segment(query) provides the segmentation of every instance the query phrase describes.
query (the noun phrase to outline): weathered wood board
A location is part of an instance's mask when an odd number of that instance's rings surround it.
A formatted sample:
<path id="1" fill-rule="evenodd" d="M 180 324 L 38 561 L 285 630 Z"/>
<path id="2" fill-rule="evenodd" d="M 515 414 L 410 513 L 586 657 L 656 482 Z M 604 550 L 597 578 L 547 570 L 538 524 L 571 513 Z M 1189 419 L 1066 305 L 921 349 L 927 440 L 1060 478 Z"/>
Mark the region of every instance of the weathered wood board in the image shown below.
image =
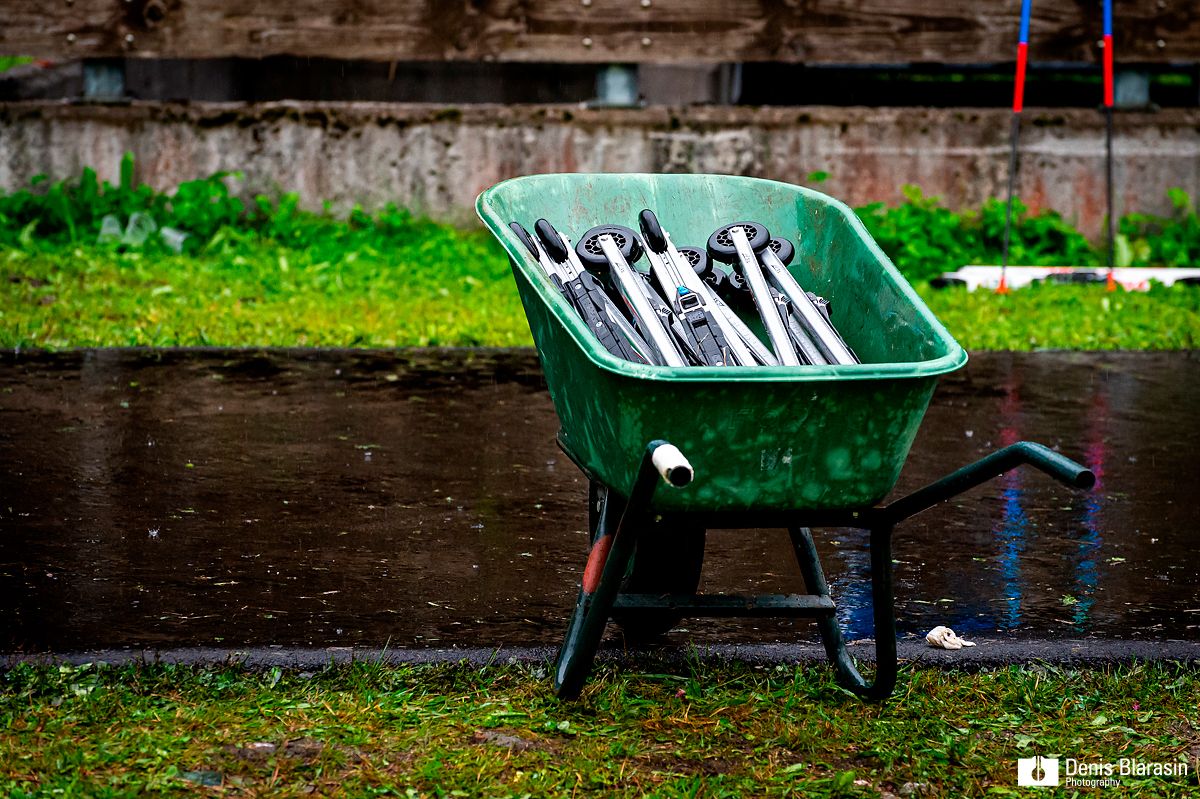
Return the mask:
<path id="1" fill-rule="evenodd" d="M 128 56 L 191 58 L 288 55 L 391 61 L 466 60 L 478 61 L 695 63 L 770 61 L 836 64 L 937 62 L 966 64 L 1010 61 L 1014 55 L 1020 0 L 399 0 L 11 0 L 0 0 L 0 53 L 52 58 Z M 1200 61 L 1200 0 L 1115 0 L 1116 51 L 1118 62 Z M 1060 0 L 1033 4 L 1031 59 L 1044 61 L 1092 62 L 1098 59 L 1102 7 L 1098 0 Z"/>

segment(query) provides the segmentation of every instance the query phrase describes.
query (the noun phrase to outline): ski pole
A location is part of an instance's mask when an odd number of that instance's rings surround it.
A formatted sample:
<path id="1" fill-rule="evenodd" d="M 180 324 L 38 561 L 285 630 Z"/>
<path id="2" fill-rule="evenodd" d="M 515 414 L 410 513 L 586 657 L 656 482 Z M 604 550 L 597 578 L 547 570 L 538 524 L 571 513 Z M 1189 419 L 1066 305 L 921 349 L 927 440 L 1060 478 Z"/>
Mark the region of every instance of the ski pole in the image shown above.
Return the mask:
<path id="1" fill-rule="evenodd" d="M 1114 50 L 1112 30 L 1112 0 L 1103 0 L 1103 62 L 1104 102 L 1106 122 L 1106 179 L 1108 270 L 1106 280 L 1107 290 L 1111 292 L 1116 288 L 1114 279 L 1115 255 L 1113 154 L 1112 150 L 1114 94 Z"/>
<path id="2" fill-rule="evenodd" d="M 737 365 L 740 361 L 738 353 L 749 354 L 743 349 L 735 351 L 735 344 L 740 345 L 734 336 L 727 336 L 705 295 L 701 289 L 702 283 L 689 262 L 679 253 L 651 210 L 645 208 L 638 216 L 647 259 L 664 297 L 672 305 L 672 310 L 683 326 L 689 341 L 697 351 L 704 365 L 725 366 Z"/>
<path id="3" fill-rule="evenodd" d="M 779 240 L 781 253 L 777 253 L 772 245 L 762 251 L 760 256 L 769 280 L 779 292 L 790 300 L 799 318 L 800 325 L 809 338 L 816 343 L 825 362 L 836 364 L 854 364 L 860 362 L 833 326 L 821 312 L 808 294 L 785 267 L 794 255 L 794 247 L 785 240 Z M 818 363 L 823 362 L 811 359 Z"/>
<path id="4" fill-rule="evenodd" d="M 706 251 L 699 247 L 679 247 L 680 254 L 689 261 L 697 275 L 701 278 L 699 286 L 701 292 L 710 304 L 721 316 L 726 327 L 733 335 L 727 337 L 736 350 L 735 341 L 739 341 L 747 352 L 739 358 L 743 365 L 778 365 L 778 360 L 768 347 L 764 345 L 721 296 L 727 277 L 726 273 L 712 266 L 712 260 Z"/>
<path id="5" fill-rule="evenodd" d="M 634 270 L 629 263 L 641 257 L 641 246 L 632 230 L 613 225 L 605 225 L 591 229 L 582 236 L 573 253 L 576 258 L 595 268 L 606 269 L 612 283 L 626 304 L 645 339 L 658 351 L 664 365 L 678 367 L 687 366 L 682 353 L 666 327 L 669 323 L 651 303 L 646 291 L 654 292 L 645 283 L 644 276 Z"/>
<path id="6" fill-rule="evenodd" d="M 1031 8 L 1031 0 L 1022 0 L 1014 92 L 1010 139 L 1010 152 L 1005 225 L 1003 242 L 1001 275 L 997 293 L 1009 293 L 1006 281 L 1006 270 L 1008 264 L 1015 182 L 1018 165 L 1018 145 L 1020 126 L 1020 117 L 1023 107 Z"/>
<path id="7" fill-rule="evenodd" d="M 572 298 L 581 317 L 605 349 L 614 355 L 634 362 L 655 363 L 648 352 L 640 351 L 636 343 L 613 329 L 613 315 L 605 312 L 605 294 L 594 278 L 573 261 L 574 252 L 568 240 L 545 219 L 539 219 L 535 225 L 535 233 L 548 259 L 554 262 L 563 280 L 564 287 Z M 640 346 L 648 349 L 643 341 Z"/>
<path id="8" fill-rule="evenodd" d="M 758 260 L 757 252 L 770 245 L 770 234 L 762 225 L 751 222 L 738 222 L 719 229 L 713 233 L 708 242 L 708 253 L 716 260 L 733 264 L 749 285 L 754 303 L 764 324 L 770 343 L 782 365 L 802 365 L 786 329 L 780 306 L 774 301 Z"/>

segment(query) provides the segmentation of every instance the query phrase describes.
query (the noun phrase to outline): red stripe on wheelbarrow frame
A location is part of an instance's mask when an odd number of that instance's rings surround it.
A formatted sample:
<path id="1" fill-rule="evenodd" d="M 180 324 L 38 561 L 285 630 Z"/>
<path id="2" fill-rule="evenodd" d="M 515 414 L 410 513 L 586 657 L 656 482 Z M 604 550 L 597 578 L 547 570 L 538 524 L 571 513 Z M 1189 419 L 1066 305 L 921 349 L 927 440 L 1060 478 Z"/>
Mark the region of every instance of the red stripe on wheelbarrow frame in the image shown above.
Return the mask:
<path id="1" fill-rule="evenodd" d="M 583 593 L 588 594 L 594 593 L 598 586 L 612 543 L 613 535 L 609 534 L 602 536 L 594 543 L 585 567 L 582 583 Z"/>

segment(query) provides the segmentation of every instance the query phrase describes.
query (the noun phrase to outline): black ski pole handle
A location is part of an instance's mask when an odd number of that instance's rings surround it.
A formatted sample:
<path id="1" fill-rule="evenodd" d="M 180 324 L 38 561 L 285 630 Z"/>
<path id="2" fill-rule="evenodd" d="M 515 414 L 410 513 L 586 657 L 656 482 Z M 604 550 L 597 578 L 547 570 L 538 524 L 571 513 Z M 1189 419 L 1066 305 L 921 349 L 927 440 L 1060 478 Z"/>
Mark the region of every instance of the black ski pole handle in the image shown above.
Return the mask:
<path id="1" fill-rule="evenodd" d="M 654 212 L 649 209 L 645 209 L 639 213 L 639 226 L 647 247 L 657 254 L 664 254 L 667 250 L 667 241 L 666 236 Z"/>
<path id="2" fill-rule="evenodd" d="M 509 224 L 509 227 L 521 242 L 535 259 L 539 258 L 540 254 L 536 245 L 532 237 L 529 233 L 520 223 L 514 221 Z"/>
<path id="3" fill-rule="evenodd" d="M 535 224 L 535 232 L 547 255 L 556 263 L 561 264 L 567 262 L 569 256 L 561 236 L 549 221 L 541 217 Z"/>

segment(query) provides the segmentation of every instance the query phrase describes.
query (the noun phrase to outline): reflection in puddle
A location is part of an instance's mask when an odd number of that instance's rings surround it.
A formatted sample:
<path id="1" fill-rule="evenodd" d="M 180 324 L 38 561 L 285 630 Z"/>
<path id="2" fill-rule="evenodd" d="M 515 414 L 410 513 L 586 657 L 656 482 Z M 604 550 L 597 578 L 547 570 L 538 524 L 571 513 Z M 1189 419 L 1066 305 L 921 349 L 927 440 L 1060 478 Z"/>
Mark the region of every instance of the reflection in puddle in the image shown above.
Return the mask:
<path id="1" fill-rule="evenodd" d="M 97 351 L 0 355 L 0 619 L 0 652 L 143 645 L 466 646 L 554 644 L 574 601 L 586 547 L 586 483 L 554 445 L 557 422 L 531 351 Z M 1016 471 L 902 524 L 895 532 L 898 627 L 913 635 L 943 623 L 963 633 L 1200 639 L 1200 576 L 1192 566 L 1197 502 L 1189 483 L 1200 470 L 1200 437 L 1188 414 L 1200 389 L 1197 357 L 1184 353 L 984 354 L 941 383 L 895 493 L 906 493 L 1008 443 L 1029 438 L 1058 448 L 1094 469 L 1100 481 L 1091 494 L 1073 492 L 1030 470 Z M 802 592 L 785 531 L 715 531 L 709 536 L 703 590 L 730 592 Z M 862 530 L 816 530 L 817 542 L 849 639 L 871 636 L 868 537 Z M 808 621 L 690 620 L 680 642 L 762 642 L 815 637 Z"/>
<path id="2" fill-rule="evenodd" d="M 1092 405 L 1088 412 L 1088 439 L 1086 444 L 1084 462 L 1096 475 L 1096 486 L 1082 500 L 1083 510 L 1080 527 L 1081 533 L 1077 539 L 1075 579 L 1076 586 L 1073 620 L 1076 632 L 1084 632 L 1087 627 L 1089 612 L 1095 603 L 1099 579 L 1098 560 L 1101 556 L 1102 535 L 1101 498 L 1105 490 L 1104 471 L 1106 452 L 1102 427 L 1109 417 L 1106 397 L 1109 383 L 1103 380 L 1092 395 Z"/>

